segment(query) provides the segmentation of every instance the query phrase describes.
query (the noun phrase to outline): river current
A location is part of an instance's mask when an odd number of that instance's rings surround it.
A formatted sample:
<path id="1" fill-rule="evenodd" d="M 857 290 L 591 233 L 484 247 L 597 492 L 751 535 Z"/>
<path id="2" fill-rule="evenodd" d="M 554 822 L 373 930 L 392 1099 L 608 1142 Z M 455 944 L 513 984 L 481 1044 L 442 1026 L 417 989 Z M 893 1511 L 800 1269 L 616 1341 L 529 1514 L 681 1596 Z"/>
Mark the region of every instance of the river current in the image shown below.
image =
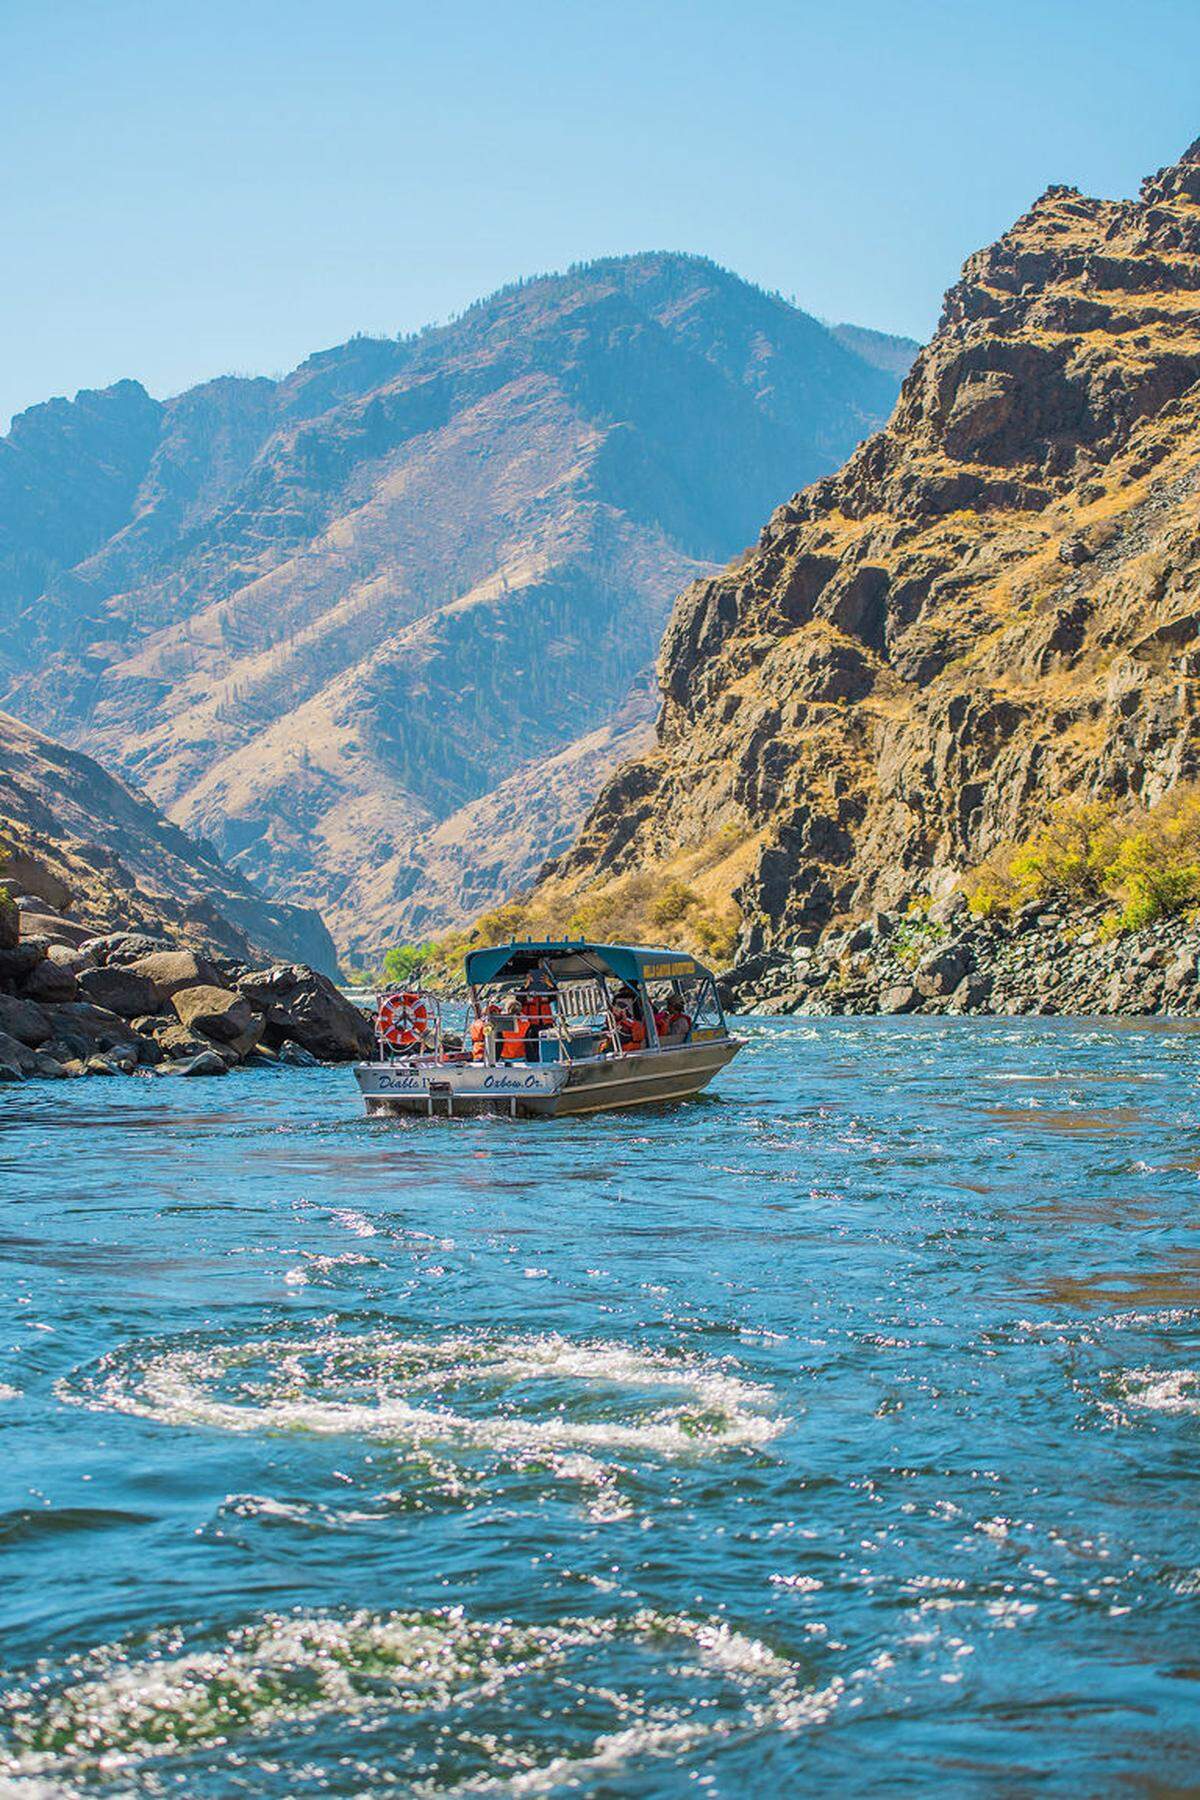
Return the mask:
<path id="1" fill-rule="evenodd" d="M 751 1043 L 707 1098 L 681 1107 L 562 1121 L 367 1122 L 348 1069 L 235 1074 L 222 1081 L 119 1080 L 0 1089 L 0 1796 L 620 1795 L 1166 1793 L 1200 1780 L 1200 1039 L 1195 1026 L 1051 1020 L 745 1021 Z"/>

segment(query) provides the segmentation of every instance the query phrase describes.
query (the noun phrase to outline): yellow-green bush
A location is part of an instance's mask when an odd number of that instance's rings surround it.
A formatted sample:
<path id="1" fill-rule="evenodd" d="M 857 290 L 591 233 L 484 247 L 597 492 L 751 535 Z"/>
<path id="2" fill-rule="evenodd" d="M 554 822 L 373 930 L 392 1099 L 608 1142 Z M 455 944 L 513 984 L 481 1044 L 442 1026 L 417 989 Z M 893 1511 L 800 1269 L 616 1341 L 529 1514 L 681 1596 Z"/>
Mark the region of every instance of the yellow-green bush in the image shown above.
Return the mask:
<path id="1" fill-rule="evenodd" d="M 1109 899 L 1117 904 L 1113 929 L 1134 930 L 1200 902 L 1200 788 L 1181 787 L 1152 807 L 1119 808 L 1104 802 L 1067 802 L 1055 808 L 1046 824 L 1028 839 L 995 852 L 964 883 L 971 909 L 981 917 L 1009 912 L 1031 900 L 1056 897 L 1082 902 Z"/>

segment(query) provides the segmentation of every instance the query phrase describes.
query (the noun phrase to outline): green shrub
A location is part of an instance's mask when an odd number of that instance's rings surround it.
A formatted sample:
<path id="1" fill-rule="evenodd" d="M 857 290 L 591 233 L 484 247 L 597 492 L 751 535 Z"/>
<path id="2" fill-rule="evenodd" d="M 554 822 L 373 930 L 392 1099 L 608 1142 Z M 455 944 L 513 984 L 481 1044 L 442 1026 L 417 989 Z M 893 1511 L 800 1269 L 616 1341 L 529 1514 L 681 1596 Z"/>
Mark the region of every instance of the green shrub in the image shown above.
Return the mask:
<path id="1" fill-rule="evenodd" d="M 1056 808 L 1047 824 L 1022 843 L 1007 846 L 986 859 L 964 883 L 972 911 L 981 916 L 1007 913 L 1032 900 L 1057 897 L 1082 902 L 1110 899 L 1118 905 L 1113 929 L 1132 931 L 1200 903 L 1200 788 L 1181 787 L 1152 807 L 1131 807 L 1122 812 L 1106 802 L 1065 803 Z"/>
<path id="2" fill-rule="evenodd" d="M 391 948 L 385 955 L 382 970 L 383 981 L 396 986 L 402 986 L 415 976 L 429 959 L 434 947 L 430 942 L 416 944 L 408 943 Z"/>

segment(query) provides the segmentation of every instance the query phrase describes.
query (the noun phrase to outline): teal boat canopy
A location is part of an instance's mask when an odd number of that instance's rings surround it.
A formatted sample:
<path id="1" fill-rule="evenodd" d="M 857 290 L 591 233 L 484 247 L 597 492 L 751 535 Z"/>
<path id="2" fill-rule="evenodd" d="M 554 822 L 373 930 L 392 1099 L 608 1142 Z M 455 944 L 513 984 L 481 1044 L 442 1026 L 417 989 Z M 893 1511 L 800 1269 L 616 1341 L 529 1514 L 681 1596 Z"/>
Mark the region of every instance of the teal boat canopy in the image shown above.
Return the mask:
<path id="1" fill-rule="evenodd" d="M 601 975 L 637 986 L 653 980 L 709 976 L 710 971 L 686 952 L 664 948 L 602 944 L 578 940 L 518 941 L 468 953 L 465 962 L 466 981 L 470 987 L 483 986 L 502 978 L 515 980 L 541 969 L 558 980 Z"/>

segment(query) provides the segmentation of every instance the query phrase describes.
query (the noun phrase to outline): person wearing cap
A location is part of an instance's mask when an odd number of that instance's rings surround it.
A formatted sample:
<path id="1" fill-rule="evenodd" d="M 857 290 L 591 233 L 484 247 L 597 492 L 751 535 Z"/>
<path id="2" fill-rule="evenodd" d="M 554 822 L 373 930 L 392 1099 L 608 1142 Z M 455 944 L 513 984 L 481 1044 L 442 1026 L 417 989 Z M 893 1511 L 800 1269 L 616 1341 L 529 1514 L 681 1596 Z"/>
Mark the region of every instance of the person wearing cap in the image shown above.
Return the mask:
<path id="1" fill-rule="evenodd" d="M 660 1044 L 679 1045 L 686 1043 L 691 1029 L 692 1021 L 684 1009 L 682 1000 L 678 992 L 673 991 L 669 996 L 662 1011 L 654 1015 Z"/>

